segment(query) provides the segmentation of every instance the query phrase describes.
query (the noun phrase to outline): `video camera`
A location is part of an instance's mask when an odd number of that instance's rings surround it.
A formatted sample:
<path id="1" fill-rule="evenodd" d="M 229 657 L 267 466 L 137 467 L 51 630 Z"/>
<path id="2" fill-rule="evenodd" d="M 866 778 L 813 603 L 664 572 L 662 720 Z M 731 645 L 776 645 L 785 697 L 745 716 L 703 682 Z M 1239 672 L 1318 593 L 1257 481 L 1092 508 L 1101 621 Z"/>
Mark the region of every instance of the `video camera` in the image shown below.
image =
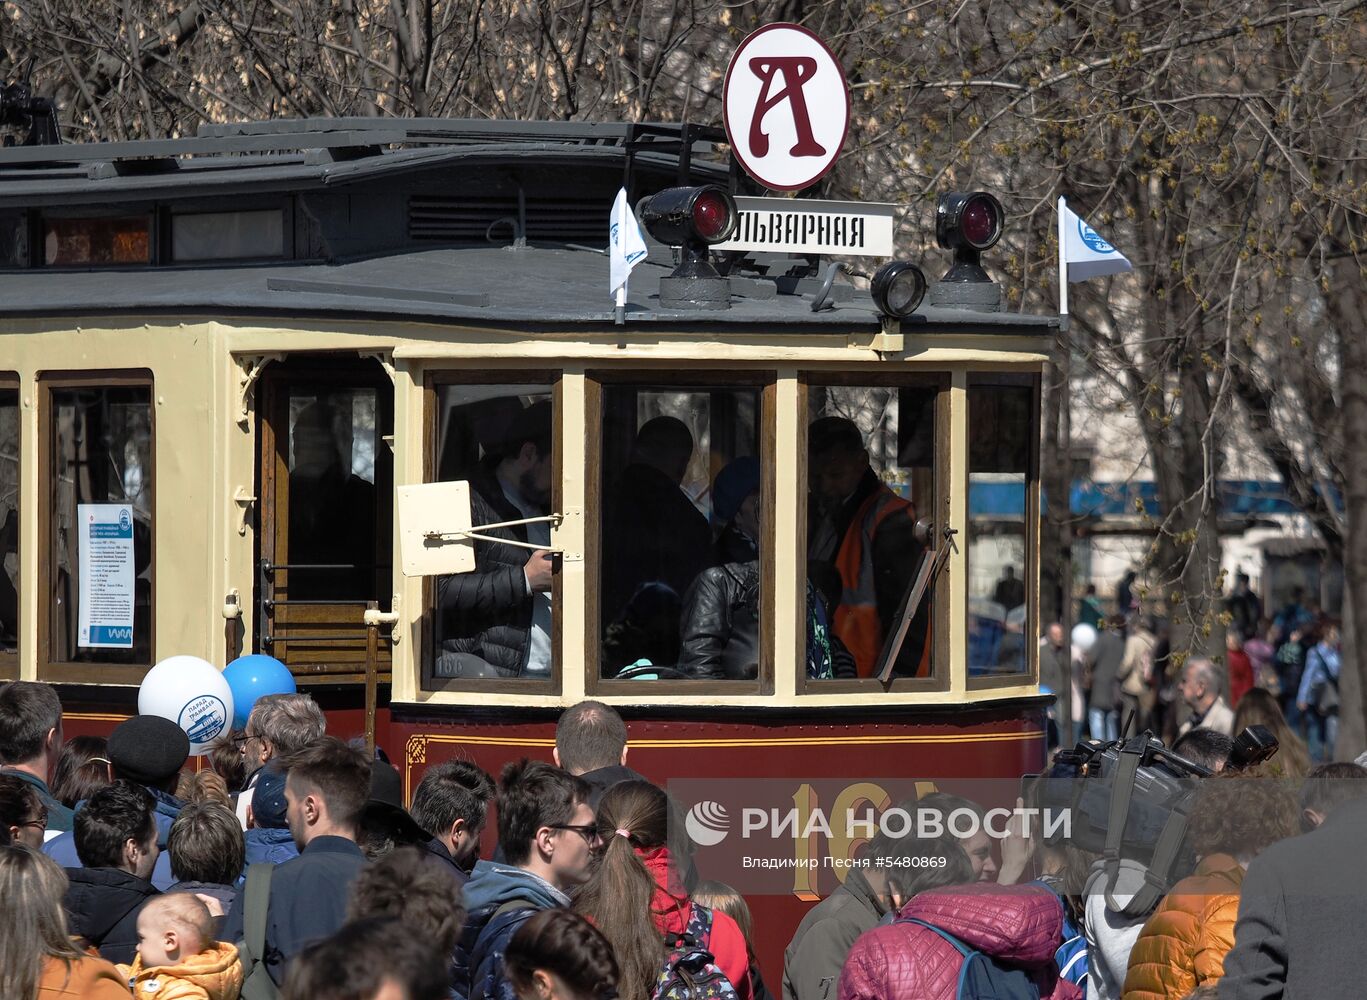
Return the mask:
<path id="1" fill-rule="evenodd" d="M 0 127 L 23 128 L 29 130 L 22 145 L 53 145 L 62 142 L 57 125 L 57 113 L 55 104 L 51 99 L 34 95 L 30 83 L 26 80 L 0 86 Z M 8 147 L 15 144 L 12 136 L 3 136 L 3 144 Z"/>
<path id="2" fill-rule="evenodd" d="M 1121 860 L 1147 870 L 1144 887 L 1121 911 L 1132 917 L 1146 914 L 1173 883 L 1194 868 L 1195 858 L 1186 840 L 1187 820 L 1194 803 L 1197 780 L 1213 773 L 1202 765 L 1177 755 L 1150 732 L 1115 741 L 1083 741 L 1071 750 L 1061 751 L 1041 782 L 1041 807 L 1055 814 L 1066 811 L 1070 823 L 1056 827 L 1048 842 L 1055 844 L 1065 841 L 1084 851 L 1101 855 L 1106 866 L 1108 895 L 1114 885 Z M 1277 752 L 1277 740 L 1264 726 L 1252 726 L 1240 733 L 1226 767 L 1241 769 L 1262 762 Z"/>

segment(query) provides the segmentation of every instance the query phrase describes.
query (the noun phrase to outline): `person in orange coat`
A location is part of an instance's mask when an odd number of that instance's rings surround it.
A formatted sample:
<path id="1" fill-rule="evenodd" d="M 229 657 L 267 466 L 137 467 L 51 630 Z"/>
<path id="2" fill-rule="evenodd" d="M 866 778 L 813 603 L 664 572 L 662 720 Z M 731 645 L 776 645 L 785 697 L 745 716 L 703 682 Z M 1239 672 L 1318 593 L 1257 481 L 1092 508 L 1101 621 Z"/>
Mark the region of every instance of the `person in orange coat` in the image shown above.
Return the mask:
<path id="1" fill-rule="evenodd" d="M 1202 782 L 1190 823 L 1190 841 L 1200 859 L 1196 872 L 1178 883 L 1148 919 L 1131 952 L 1122 1000 L 1182 1000 L 1198 988 L 1222 979 L 1224 958 L 1232 948 L 1242 884 L 1247 864 L 1268 845 L 1299 833 L 1299 800 L 1285 782 L 1272 778 L 1266 770 L 1223 772 Z"/>
<path id="2" fill-rule="evenodd" d="M 61 902 L 67 889 L 67 878 L 55 861 L 21 844 L 0 845 L 0 898 L 3 902 L 3 916 L 0 920 L 0 997 L 35 997 L 39 1000 L 78 998 L 85 1000 L 129 1000 L 128 987 L 111 963 L 81 951 L 71 940 Z"/>
<path id="3" fill-rule="evenodd" d="M 191 893 L 177 892 L 154 897 L 143 906 L 137 918 L 138 952 L 133 964 L 117 966 L 134 995 L 142 1000 L 237 1000 L 245 977 L 236 945 L 213 940 L 214 920 L 204 902 Z"/>

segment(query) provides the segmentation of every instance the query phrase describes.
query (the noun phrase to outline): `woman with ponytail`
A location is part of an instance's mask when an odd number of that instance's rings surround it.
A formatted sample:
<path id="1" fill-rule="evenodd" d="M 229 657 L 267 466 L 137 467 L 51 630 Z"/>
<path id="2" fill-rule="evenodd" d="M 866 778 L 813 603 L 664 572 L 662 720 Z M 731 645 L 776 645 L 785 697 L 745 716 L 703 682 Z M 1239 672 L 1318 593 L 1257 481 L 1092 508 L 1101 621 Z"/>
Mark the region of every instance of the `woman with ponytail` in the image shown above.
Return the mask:
<path id="1" fill-rule="evenodd" d="M 669 844 L 671 802 L 664 791 L 646 781 L 625 781 L 612 786 L 600 801 L 596 823 L 604 845 L 591 877 L 579 893 L 574 908 L 589 919 L 611 944 L 619 967 L 618 995 L 623 1000 L 650 1000 L 668 953 L 666 938 L 684 934 L 697 905 L 689 897 L 682 872 L 687 868 L 686 847 Z M 746 940 L 734 920 L 721 911 L 712 911 L 710 939 L 696 943 L 712 954 L 715 964 L 735 988 L 738 1000 L 752 1000 Z"/>

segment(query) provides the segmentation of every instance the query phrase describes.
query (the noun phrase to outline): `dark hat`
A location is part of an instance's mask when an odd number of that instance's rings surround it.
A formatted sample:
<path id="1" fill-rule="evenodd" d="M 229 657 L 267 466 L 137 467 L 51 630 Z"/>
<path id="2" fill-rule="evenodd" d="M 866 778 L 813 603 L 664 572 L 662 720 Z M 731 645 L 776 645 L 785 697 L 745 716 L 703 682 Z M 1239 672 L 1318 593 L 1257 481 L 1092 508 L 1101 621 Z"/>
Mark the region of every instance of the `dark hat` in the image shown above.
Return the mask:
<path id="1" fill-rule="evenodd" d="M 553 408 L 550 400 L 541 400 L 524 408 L 512 418 L 502 451 L 504 456 L 515 456 L 520 452 L 524 444 L 530 442 L 536 445 L 539 452 L 544 453 L 549 452 L 553 426 Z"/>
<path id="2" fill-rule="evenodd" d="M 364 809 L 363 823 L 387 824 L 400 836 L 418 843 L 422 843 L 432 839 L 432 835 L 421 828 L 403 806 L 402 780 L 397 770 L 389 763 L 376 759 L 372 766 L 370 797 Z"/>
<path id="3" fill-rule="evenodd" d="M 760 463 L 754 456 L 742 456 L 728 463 L 717 476 L 713 486 L 712 499 L 714 518 L 718 524 L 727 524 L 735 517 L 746 498 L 760 488 Z"/>
<path id="4" fill-rule="evenodd" d="M 287 827 L 287 804 L 285 796 L 286 771 L 273 761 L 268 763 L 259 771 L 253 791 L 251 802 L 252 820 L 256 827 L 267 829 L 283 829 Z"/>
<path id="5" fill-rule="evenodd" d="M 157 716 L 141 715 L 129 719 L 117 726 L 108 738 L 107 754 L 116 778 L 122 778 L 144 785 L 161 786 L 180 771 L 189 756 L 190 746 L 188 737 L 178 724 Z"/>

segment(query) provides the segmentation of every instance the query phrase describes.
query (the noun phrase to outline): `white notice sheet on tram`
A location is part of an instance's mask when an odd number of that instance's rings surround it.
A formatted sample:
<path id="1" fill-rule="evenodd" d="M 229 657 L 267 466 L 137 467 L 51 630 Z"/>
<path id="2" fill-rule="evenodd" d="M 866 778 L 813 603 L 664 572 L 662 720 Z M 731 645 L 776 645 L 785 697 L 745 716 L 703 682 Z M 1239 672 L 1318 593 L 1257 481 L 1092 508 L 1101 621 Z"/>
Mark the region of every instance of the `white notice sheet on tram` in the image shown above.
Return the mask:
<path id="1" fill-rule="evenodd" d="M 131 648 L 133 644 L 134 593 L 135 581 L 132 507 L 125 504 L 79 504 L 78 509 L 79 536 L 78 541 L 80 590 L 79 601 L 78 644 L 82 647 Z"/>

